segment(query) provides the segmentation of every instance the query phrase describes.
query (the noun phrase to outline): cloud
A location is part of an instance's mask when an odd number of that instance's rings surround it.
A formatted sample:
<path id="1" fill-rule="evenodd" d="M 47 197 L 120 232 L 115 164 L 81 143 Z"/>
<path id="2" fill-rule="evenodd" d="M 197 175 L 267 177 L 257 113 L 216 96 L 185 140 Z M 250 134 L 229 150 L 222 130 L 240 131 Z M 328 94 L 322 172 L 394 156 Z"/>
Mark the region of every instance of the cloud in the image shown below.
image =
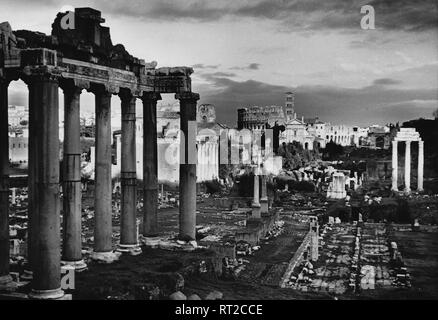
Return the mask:
<path id="1" fill-rule="evenodd" d="M 288 0 L 243 0 L 237 1 L 225 0 L 221 1 L 211 0 L 188 0 L 180 1 L 158 0 L 150 0 L 146 2 L 138 0 L 131 0 L 128 6 L 125 1 L 104 0 L 99 2 L 93 1 L 97 7 L 103 8 L 112 13 L 138 17 L 144 19 L 164 20 L 187 19 L 199 21 L 207 21 L 218 20 L 228 16 L 275 20 L 288 27 L 311 30 L 330 29 L 355 29 L 360 30 L 360 21 L 362 17 L 360 10 L 361 6 L 366 4 L 374 6 L 376 14 L 376 28 L 396 30 L 419 31 L 438 28 L 438 3 L 434 0 L 421 0 L 417 1 L 403 0 L 375 0 L 371 1 L 355 0 L 350 1 L 340 0 L 300 0 L 296 1 Z"/>
<path id="2" fill-rule="evenodd" d="M 438 3 L 434 0 L 374 0 L 370 1 L 360 0 L 265 0 L 160 0 L 132 0 L 128 2 L 124 0 L 92 0 L 87 2 L 87 6 L 102 10 L 104 18 L 107 14 L 132 17 L 144 20 L 165 21 L 177 21 L 181 20 L 201 22 L 217 21 L 227 17 L 250 18 L 278 21 L 282 26 L 284 30 L 314 30 L 347 29 L 360 32 L 360 21 L 363 16 L 360 11 L 361 6 L 366 4 L 374 6 L 376 17 L 376 28 L 387 30 L 401 30 L 414 32 L 434 29 L 438 29 Z M 35 6 L 62 6 L 54 0 L 36 0 L 31 3 Z M 20 0 L 2 0 L 3 4 L 20 5 L 30 5 L 28 1 Z M 69 4 L 75 7 L 84 7 L 83 0 L 70 0 Z"/>
<path id="3" fill-rule="evenodd" d="M 210 77 L 211 85 L 205 87 L 217 89 L 213 91 L 198 90 L 201 94 L 201 103 L 211 103 L 216 106 L 218 121 L 226 123 L 232 126 L 236 125 L 238 108 L 256 105 L 260 106 L 271 105 L 284 105 L 284 93 L 288 91 L 296 92 L 295 107 L 299 116 L 311 117 L 319 116 L 322 121 L 341 124 L 361 125 L 365 126 L 376 123 L 383 124 L 391 122 L 403 121 L 420 117 L 429 117 L 436 108 L 438 101 L 438 89 L 397 89 L 390 86 L 374 85 L 356 89 L 327 86 L 299 86 L 294 88 L 266 83 L 253 80 L 237 81 L 223 77 Z M 379 84 L 399 82 L 391 79 L 377 79 Z"/>
<path id="4" fill-rule="evenodd" d="M 208 74 L 204 74 L 205 76 L 212 77 L 235 77 L 236 75 L 235 73 L 219 72 L 213 72 L 215 73 Z"/>
<path id="5" fill-rule="evenodd" d="M 381 78 L 373 81 L 373 84 L 376 85 L 396 85 L 402 83 L 402 81 L 388 78 Z"/>
<path id="6" fill-rule="evenodd" d="M 200 64 L 197 64 L 190 66 L 195 69 L 216 69 L 221 65 L 208 65 Z"/>
<path id="7" fill-rule="evenodd" d="M 257 70 L 259 69 L 261 65 L 258 63 L 251 63 L 246 66 L 242 67 L 239 66 L 231 67 L 230 70 Z"/>

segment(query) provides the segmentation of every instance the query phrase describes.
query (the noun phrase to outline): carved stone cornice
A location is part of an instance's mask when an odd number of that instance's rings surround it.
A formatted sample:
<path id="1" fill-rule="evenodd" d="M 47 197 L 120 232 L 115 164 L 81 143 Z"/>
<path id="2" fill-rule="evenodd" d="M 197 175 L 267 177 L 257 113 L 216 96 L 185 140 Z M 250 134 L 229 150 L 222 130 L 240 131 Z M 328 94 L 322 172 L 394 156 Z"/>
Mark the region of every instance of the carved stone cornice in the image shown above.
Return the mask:
<path id="1" fill-rule="evenodd" d="M 57 67 L 53 66 L 41 65 L 43 66 L 28 66 L 24 67 L 22 71 L 21 78 L 28 86 L 35 82 L 54 82 L 58 83 L 61 76 L 62 70 Z"/>

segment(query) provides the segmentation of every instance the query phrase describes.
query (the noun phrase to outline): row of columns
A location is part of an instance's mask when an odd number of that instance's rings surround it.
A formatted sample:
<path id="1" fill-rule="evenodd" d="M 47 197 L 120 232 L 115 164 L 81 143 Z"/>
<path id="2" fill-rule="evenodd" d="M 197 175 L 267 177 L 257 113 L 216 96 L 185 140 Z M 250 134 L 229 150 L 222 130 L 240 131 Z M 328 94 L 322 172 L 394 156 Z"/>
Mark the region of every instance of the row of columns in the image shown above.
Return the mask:
<path id="1" fill-rule="evenodd" d="M 404 177 L 405 187 L 404 191 L 407 193 L 411 193 L 411 179 L 411 141 L 407 140 L 409 141 L 405 141 L 406 144 L 405 153 Z M 419 139 L 418 144 L 418 162 L 417 185 L 417 191 L 422 192 L 424 189 L 423 185 L 424 175 L 424 141 Z M 398 191 L 398 140 L 394 140 L 392 143 L 392 191 Z"/>
<path id="2" fill-rule="evenodd" d="M 114 261 L 118 256 L 113 250 L 112 239 L 111 136 L 111 95 L 115 94 L 102 85 L 79 85 L 71 80 L 61 79 L 56 70 L 36 72 L 24 79 L 29 89 L 29 216 L 28 243 L 28 268 L 33 275 L 30 297 L 38 299 L 55 299 L 64 296 L 60 285 L 61 263 L 72 265 L 78 270 L 86 268 L 82 255 L 81 226 L 80 141 L 80 93 L 85 88 L 94 93 L 96 113 L 95 200 L 95 218 L 93 259 L 109 262 Z M 135 254 L 141 252 L 138 243 L 136 211 L 136 173 L 135 104 L 136 98 L 129 90 L 119 89 L 122 109 L 121 212 L 121 234 L 119 251 Z M 158 93 L 145 93 L 141 96 L 144 113 L 144 166 L 143 170 L 144 212 L 143 235 L 148 236 L 157 234 L 157 160 L 156 105 L 161 98 Z M 8 82 L 0 80 L 0 287 L 9 277 L 9 232 L 8 211 L 9 207 L 8 108 Z M 180 165 L 180 239 L 195 240 L 196 212 L 196 165 L 186 162 Z M 65 118 L 63 173 L 63 225 L 62 258 L 60 241 L 59 166 L 59 134 L 58 89 L 60 84 L 64 92 Z M 175 95 L 181 105 L 181 128 L 188 138 L 188 121 L 196 121 L 196 103 L 199 98 L 198 94 L 188 92 Z"/>

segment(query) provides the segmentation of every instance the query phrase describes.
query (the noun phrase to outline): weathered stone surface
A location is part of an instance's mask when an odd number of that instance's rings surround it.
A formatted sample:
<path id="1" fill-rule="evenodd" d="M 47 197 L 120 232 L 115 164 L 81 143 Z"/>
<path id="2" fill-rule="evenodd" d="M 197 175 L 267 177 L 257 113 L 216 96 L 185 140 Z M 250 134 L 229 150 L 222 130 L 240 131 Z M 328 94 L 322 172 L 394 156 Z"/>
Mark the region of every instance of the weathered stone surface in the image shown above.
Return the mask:
<path id="1" fill-rule="evenodd" d="M 223 298 L 223 293 L 216 290 L 215 290 L 211 292 L 206 296 L 205 300 L 222 300 Z"/>
<path id="2" fill-rule="evenodd" d="M 187 297 L 180 291 L 176 291 L 178 292 L 175 292 L 169 296 L 169 299 L 172 300 L 187 300 Z"/>
<path id="3" fill-rule="evenodd" d="M 203 300 L 196 294 L 191 294 L 193 295 L 188 296 L 187 300 Z"/>

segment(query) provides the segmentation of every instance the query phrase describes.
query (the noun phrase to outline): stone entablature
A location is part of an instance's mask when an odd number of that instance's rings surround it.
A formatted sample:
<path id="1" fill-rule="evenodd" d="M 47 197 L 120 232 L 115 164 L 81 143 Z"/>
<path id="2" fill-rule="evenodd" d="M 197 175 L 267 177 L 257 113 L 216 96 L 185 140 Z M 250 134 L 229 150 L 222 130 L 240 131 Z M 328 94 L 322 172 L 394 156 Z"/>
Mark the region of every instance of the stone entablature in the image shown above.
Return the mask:
<path id="1" fill-rule="evenodd" d="M 396 141 L 421 141 L 421 139 L 420 134 L 414 129 L 416 128 L 400 128 L 400 129 L 399 133 L 398 131 L 394 139 Z"/>

